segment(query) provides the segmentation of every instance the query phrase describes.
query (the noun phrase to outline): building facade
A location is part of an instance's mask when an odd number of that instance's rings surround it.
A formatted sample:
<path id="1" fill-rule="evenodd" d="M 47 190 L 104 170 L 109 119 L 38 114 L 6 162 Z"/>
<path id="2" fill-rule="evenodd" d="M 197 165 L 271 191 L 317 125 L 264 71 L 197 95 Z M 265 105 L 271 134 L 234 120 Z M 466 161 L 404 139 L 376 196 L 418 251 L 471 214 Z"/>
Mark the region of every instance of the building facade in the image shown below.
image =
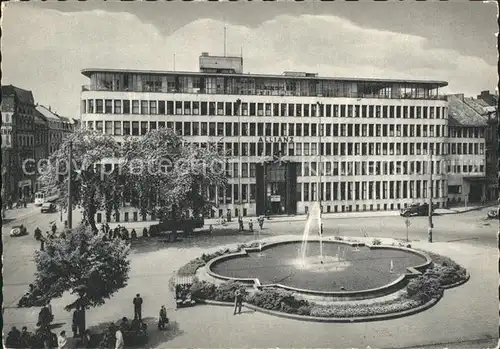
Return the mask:
<path id="1" fill-rule="evenodd" d="M 481 113 L 476 110 L 474 101 L 469 98 L 465 98 L 463 94 L 447 96 L 449 107 L 449 126 L 448 151 L 449 157 L 447 173 L 448 173 L 448 196 L 449 204 L 459 204 L 478 203 L 490 199 L 488 179 L 486 175 L 486 134 L 488 127 L 488 116 Z"/>
<path id="2" fill-rule="evenodd" d="M 82 73 L 90 79 L 90 84 L 82 89 L 82 125 L 121 139 L 126 135 L 140 136 L 152 129 L 165 127 L 174 129 L 189 142 L 201 147 L 215 145 L 226 154 L 229 185 L 225 188 L 209 188 L 208 194 L 214 205 L 212 217 L 231 210 L 232 215 L 281 214 L 305 213 L 314 201 L 320 200 L 326 212 L 397 210 L 411 203 L 428 201 L 430 182 L 429 165 L 432 161 L 432 194 L 435 202 L 442 206 L 446 205 L 448 193 L 444 165 L 447 158 L 448 117 L 447 102 L 437 93 L 447 82 L 364 79 L 322 78 L 315 74 L 287 72 L 282 75 L 260 75 L 242 74 L 242 59 L 238 57 L 215 57 L 204 54 L 200 59 L 200 72 L 170 72 L 86 69 Z M 130 212 L 129 217 L 138 215 Z"/>
<path id="3" fill-rule="evenodd" d="M 35 153 L 34 149 L 35 127 L 35 106 L 32 92 L 10 85 L 2 86 L 2 100 L 1 104 L 2 124 L 2 199 L 8 202 L 15 202 L 21 199 L 29 199 L 33 196 L 36 182 L 36 175 L 30 174 L 33 170 L 28 162 L 25 172 L 22 165 L 29 159 L 34 159 Z"/>
<path id="4" fill-rule="evenodd" d="M 48 149 L 49 145 L 48 140 L 48 121 L 42 114 L 38 112 L 37 107 L 35 107 L 35 121 L 34 144 L 34 159 L 36 164 L 39 164 L 41 160 L 48 158 Z M 35 184 L 35 191 L 39 191 L 40 187 L 38 180 Z"/>
<path id="5" fill-rule="evenodd" d="M 39 114 L 46 119 L 47 124 L 48 136 L 48 146 L 47 151 L 49 156 L 56 150 L 58 149 L 64 137 L 67 132 L 71 132 L 72 128 L 70 124 L 69 119 L 62 117 L 58 115 L 52 110 L 50 106 L 46 107 L 42 105 L 37 105 L 36 109 Z"/>

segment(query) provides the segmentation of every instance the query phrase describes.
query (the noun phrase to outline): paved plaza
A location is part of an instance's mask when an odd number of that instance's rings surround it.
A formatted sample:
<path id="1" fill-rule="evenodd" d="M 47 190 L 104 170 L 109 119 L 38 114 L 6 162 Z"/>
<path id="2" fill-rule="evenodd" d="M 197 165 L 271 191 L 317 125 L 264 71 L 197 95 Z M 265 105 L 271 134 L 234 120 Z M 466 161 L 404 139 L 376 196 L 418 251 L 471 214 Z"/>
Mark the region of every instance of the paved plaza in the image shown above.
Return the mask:
<path id="1" fill-rule="evenodd" d="M 426 243 L 426 217 L 413 218 L 409 233 L 413 246 L 449 256 L 469 270 L 472 278 L 464 285 L 447 291 L 436 306 L 419 314 L 395 320 L 354 324 L 314 323 L 281 318 L 247 310 L 242 315 L 232 316 L 232 310 L 226 307 L 202 305 L 191 308 L 175 310 L 174 296 L 168 286 L 170 278 L 180 266 L 204 253 L 217 250 L 223 246 L 255 240 L 251 232 L 235 233 L 231 224 L 225 227 L 216 226 L 214 235 L 191 238 L 172 244 L 161 243 L 156 240 L 135 244 L 131 256 L 131 270 L 129 284 L 101 307 L 87 311 L 87 323 L 89 327 L 133 315 L 132 298 L 139 292 L 144 299 L 143 314 L 151 325 L 149 347 L 173 347 L 177 348 L 200 347 L 266 347 L 318 347 L 341 348 L 363 347 L 392 348 L 421 347 L 434 344 L 438 347 L 459 348 L 482 348 L 494 346 L 498 333 L 498 286 L 496 234 L 496 222 L 483 220 L 487 210 L 435 217 L 436 233 L 434 244 Z M 39 308 L 23 309 L 16 308 L 16 303 L 31 282 L 34 270 L 32 255 L 38 244 L 31 235 L 17 238 L 8 238 L 8 228 L 17 221 L 11 221 L 1 230 L 6 247 L 4 258 L 4 319 L 6 327 L 27 325 L 30 329 L 34 328 Z M 332 215 L 325 218 L 325 235 L 359 236 L 363 228 L 369 236 L 405 238 L 406 231 L 402 218 L 394 216 L 362 217 Z M 299 235 L 303 228 L 302 220 L 276 220 L 266 221 L 260 238 L 267 239 L 280 235 Z M 52 302 L 56 323 L 71 333 L 71 314 L 63 310 L 71 296 L 67 295 Z M 41 215 L 37 213 L 21 219 L 31 232 L 35 225 L 48 226 L 50 221 L 57 218 L 57 214 Z M 165 304 L 172 325 L 167 332 L 158 332 L 154 326 L 160 307 Z"/>

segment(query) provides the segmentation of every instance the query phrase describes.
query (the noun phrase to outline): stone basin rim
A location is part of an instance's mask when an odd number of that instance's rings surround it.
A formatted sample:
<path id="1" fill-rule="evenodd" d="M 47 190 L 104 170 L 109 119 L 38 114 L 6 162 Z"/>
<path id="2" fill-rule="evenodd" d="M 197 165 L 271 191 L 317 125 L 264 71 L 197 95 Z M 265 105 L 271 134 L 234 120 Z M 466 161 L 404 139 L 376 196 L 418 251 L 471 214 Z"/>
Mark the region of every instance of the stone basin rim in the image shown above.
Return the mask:
<path id="1" fill-rule="evenodd" d="M 211 270 L 212 266 L 219 262 L 230 259 L 246 256 L 250 253 L 260 252 L 272 247 L 285 244 L 298 243 L 302 243 L 302 239 L 294 239 L 274 242 L 264 242 L 260 247 L 242 248 L 241 251 L 227 254 L 217 257 L 209 261 L 205 266 L 207 274 L 212 277 L 219 280 L 240 282 L 261 290 L 265 288 L 270 288 L 274 287 L 294 292 L 311 295 L 335 297 L 347 299 L 366 299 L 384 296 L 395 292 L 405 287 L 409 280 L 417 276 L 421 275 L 423 271 L 429 267 L 432 262 L 431 258 L 427 253 L 409 248 L 399 246 L 383 245 L 375 245 L 364 242 L 323 239 L 323 243 L 336 244 L 343 244 L 353 247 L 360 246 L 364 246 L 370 249 L 388 249 L 405 251 L 419 256 L 425 259 L 424 263 L 414 266 L 407 267 L 406 272 L 390 283 L 376 288 L 362 290 L 348 291 L 321 291 L 309 289 L 304 289 L 278 284 L 261 284 L 259 278 L 236 278 L 224 276 L 216 273 Z M 307 242 L 319 242 L 320 238 L 311 238 Z"/>

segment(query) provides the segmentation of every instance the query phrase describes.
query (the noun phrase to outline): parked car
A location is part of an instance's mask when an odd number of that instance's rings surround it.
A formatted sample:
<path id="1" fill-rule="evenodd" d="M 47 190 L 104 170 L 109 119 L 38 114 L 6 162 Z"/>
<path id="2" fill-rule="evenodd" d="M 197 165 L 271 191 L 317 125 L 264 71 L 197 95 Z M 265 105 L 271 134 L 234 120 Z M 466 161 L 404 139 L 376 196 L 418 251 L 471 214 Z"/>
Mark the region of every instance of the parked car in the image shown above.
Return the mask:
<path id="1" fill-rule="evenodd" d="M 56 205 L 52 203 L 43 203 L 41 209 L 41 213 L 49 213 L 56 212 Z"/>
<path id="2" fill-rule="evenodd" d="M 22 225 L 15 225 L 17 226 L 13 226 L 10 232 L 10 236 L 13 237 L 17 237 L 21 236 L 28 235 L 27 228 Z"/>
<path id="3" fill-rule="evenodd" d="M 193 218 L 184 219 L 176 220 L 177 221 L 171 220 L 165 220 L 160 222 L 159 224 L 153 225 L 150 228 L 150 235 L 154 236 L 164 232 L 170 232 L 174 231 L 179 232 L 181 231 L 186 232 L 192 231 L 195 229 L 204 227 L 204 219 L 201 217 L 197 218 L 193 217 Z"/>
<path id="4" fill-rule="evenodd" d="M 400 215 L 404 217 L 417 216 L 424 216 L 428 215 L 429 207 L 430 206 L 426 203 L 423 204 L 417 203 L 413 204 L 412 204 L 407 207 L 400 210 Z M 432 212 L 433 214 L 434 210 L 433 208 Z"/>
<path id="5" fill-rule="evenodd" d="M 487 215 L 488 215 L 488 218 L 493 219 L 498 219 L 499 217 L 499 209 L 493 209 L 495 210 L 490 210 Z"/>

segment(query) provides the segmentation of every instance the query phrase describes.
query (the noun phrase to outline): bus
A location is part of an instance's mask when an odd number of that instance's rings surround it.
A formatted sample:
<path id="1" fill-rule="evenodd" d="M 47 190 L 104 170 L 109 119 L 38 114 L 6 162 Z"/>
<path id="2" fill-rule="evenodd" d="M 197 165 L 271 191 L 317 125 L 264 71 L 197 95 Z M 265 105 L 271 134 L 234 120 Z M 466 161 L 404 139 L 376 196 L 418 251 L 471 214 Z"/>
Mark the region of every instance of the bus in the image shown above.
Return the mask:
<path id="1" fill-rule="evenodd" d="M 48 202 L 53 202 L 58 199 L 60 195 L 58 190 L 54 188 L 54 189 L 43 190 L 36 193 L 35 194 L 35 200 L 34 204 L 37 206 L 40 206 Z"/>

